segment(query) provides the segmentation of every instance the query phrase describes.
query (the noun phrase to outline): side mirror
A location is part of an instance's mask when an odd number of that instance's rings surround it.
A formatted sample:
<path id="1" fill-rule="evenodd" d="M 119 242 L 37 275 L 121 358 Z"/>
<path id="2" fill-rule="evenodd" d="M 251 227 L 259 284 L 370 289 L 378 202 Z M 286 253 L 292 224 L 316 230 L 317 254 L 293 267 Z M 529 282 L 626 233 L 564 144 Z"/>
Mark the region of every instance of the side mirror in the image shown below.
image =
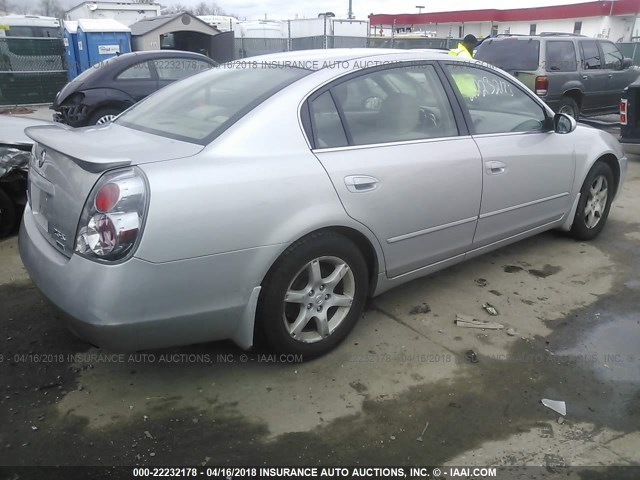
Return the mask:
<path id="1" fill-rule="evenodd" d="M 569 115 L 562 113 L 558 113 L 554 116 L 553 123 L 554 127 L 554 131 L 559 134 L 565 134 L 572 133 L 577 127 L 577 122 L 574 118 Z"/>
<path id="2" fill-rule="evenodd" d="M 633 64 L 633 62 L 631 58 L 624 58 L 622 63 L 622 67 L 623 69 L 627 69 L 630 68 Z"/>

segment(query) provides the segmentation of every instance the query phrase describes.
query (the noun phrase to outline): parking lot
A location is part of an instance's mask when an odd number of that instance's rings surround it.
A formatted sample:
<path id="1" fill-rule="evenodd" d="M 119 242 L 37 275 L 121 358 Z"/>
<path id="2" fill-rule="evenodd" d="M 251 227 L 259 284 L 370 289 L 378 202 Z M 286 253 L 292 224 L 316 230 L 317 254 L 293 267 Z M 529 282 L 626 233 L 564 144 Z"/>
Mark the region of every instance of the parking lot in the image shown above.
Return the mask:
<path id="1" fill-rule="evenodd" d="M 57 314 L 34 286 L 20 263 L 16 236 L 0 242 L 0 377 L 4 379 L 0 400 L 0 465 L 416 465 L 637 465 L 640 461 L 640 390 L 639 243 L 640 160 L 632 157 L 622 197 L 613 205 L 606 229 L 594 243 L 579 243 L 557 232 L 546 233 L 403 286 L 372 300 L 354 331 L 338 349 L 312 362 L 300 363 L 296 357 L 275 355 L 259 347 L 247 353 L 226 342 L 122 355 L 97 349 L 74 338 L 56 319 Z M 504 330 L 462 328 L 454 323 L 458 313 L 501 323 Z M 540 403 L 543 398 L 566 401 L 567 415 L 563 418 Z M 492 317 L 482 308 L 489 302 L 499 314 Z"/>

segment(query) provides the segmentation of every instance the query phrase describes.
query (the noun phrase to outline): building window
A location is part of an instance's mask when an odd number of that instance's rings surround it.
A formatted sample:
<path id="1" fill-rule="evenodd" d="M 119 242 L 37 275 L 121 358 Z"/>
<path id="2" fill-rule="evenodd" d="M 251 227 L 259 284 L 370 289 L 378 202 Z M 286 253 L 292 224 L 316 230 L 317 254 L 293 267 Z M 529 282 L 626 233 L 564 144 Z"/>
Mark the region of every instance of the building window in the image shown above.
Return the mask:
<path id="1" fill-rule="evenodd" d="M 492 25 L 491 33 L 491 37 L 492 36 L 494 37 L 498 35 L 498 25 Z"/>
<path id="2" fill-rule="evenodd" d="M 537 24 L 530 24 L 530 35 L 536 35 Z"/>
<path id="3" fill-rule="evenodd" d="M 576 35 L 580 35 L 581 33 L 582 25 L 582 21 L 576 21 L 574 25 L 574 32 L 572 32 Z"/>

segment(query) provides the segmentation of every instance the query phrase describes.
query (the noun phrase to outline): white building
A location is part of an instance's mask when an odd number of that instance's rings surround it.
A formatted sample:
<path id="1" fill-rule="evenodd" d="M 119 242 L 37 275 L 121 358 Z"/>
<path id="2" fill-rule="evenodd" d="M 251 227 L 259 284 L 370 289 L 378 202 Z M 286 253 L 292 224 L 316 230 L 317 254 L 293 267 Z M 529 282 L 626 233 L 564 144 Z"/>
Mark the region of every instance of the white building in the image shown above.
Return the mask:
<path id="1" fill-rule="evenodd" d="M 161 15 L 161 5 L 156 3 L 135 3 L 124 0 L 118 1 L 85 1 L 65 12 L 65 20 L 93 19 L 114 19 L 125 25 L 129 26 L 143 19 L 148 18 L 156 17 Z"/>
<path id="2" fill-rule="evenodd" d="M 468 34 L 473 34 L 479 38 L 497 34 L 520 34 L 527 35 L 548 32 L 575 33 L 587 36 L 627 42 L 640 37 L 640 2 L 636 0 L 603 0 L 567 5 L 503 10 L 491 9 L 409 14 L 370 14 L 371 35 L 375 36 L 421 32 L 436 32 L 437 37 L 461 38 Z"/>
<path id="3" fill-rule="evenodd" d="M 239 20 L 234 17 L 218 15 L 202 15 L 196 17 L 213 27 L 222 32 L 233 31 L 235 30 Z"/>
<path id="4" fill-rule="evenodd" d="M 263 20 L 239 22 L 235 30 L 235 38 L 290 38 L 294 39 L 326 36 L 347 37 L 354 37 L 367 38 L 369 30 L 369 25 L 368 21 L 343 19 L 327 16 L 321 16 L 317 18 L 288 20 L 280 21 Z"/>

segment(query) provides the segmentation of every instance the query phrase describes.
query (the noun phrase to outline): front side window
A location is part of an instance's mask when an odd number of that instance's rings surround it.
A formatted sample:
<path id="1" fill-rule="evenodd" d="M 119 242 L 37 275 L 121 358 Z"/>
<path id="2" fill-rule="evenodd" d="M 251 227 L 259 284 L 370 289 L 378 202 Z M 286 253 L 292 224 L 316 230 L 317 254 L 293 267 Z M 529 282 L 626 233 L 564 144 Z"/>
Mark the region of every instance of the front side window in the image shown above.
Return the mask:
<path id="1" fill-rule="evenodd" d="M 117 76 L 117 80 L 146 80 L 151 79 L 151 73 L 148 62 L 143 62 L 132 66 L 125 70 Z"/>
<path id="2" fill-rule="evenodd" d="M 287 86 L 309 74 L 309 70 L 285 67 L 262 69 L 257 69 L 234 64 L 227 64 L 168 86 L 134 106 L 116 120 L 117 124 L 158 135 L 199 144 L 206 145 L 258 105 Z"/>
<path id="3" fill-rule="evenodd" d="M 163 59 L 154 60 L 154 64 L 158 73 L 160 80 L 164 80 L 175 81 L 183 79 L 211 68 L 211 65 L 205 62 L 198 60 L 182 58 L 169 58 Z"/>
<path id="4" fill-rule="evenodd" d="M 575 47 L 573 41 L 549 41 L 546 45 L 546 71 L 553 72 L 573 72 L 577 70 L 577 64 Z"/>
<path id="5" fill-rule="evenodd" d="M 582 53 L 583 67 L 585 70 L 602 69 L 601 61 L 600 52 L 596 41 L 581 41 L 580 44 Z"/>
<path id="6" fill-rule="evenodd" d="M 605 69 L 618 70 L 622 70 L 623 66 L 623 56 L 619 49 L 613 43 L 609 42 L 600 42 L 604 56 Z"/>
<path id="7" fill-rule="evenodd" d="M 473 125 L 475 134 L 488 134 L 518 132 L 535 132 L 545 130 L 546 116 L 542 106 L 515 85 L 503 77 L 488 70 L 463 64 L 449 64 L 447 67 L 462 98 L 469 112 Z"/>
<path id="8" fill-rule="evenodd" d="M 331 89 L 333 98 L 342 112 L 346 130 L 353 146 L 456 136 L 458 132 L 453 113 L 445 91 L 432 65 L 418 65 L 380 70 L 353 78 L 337 85 Z"/>

